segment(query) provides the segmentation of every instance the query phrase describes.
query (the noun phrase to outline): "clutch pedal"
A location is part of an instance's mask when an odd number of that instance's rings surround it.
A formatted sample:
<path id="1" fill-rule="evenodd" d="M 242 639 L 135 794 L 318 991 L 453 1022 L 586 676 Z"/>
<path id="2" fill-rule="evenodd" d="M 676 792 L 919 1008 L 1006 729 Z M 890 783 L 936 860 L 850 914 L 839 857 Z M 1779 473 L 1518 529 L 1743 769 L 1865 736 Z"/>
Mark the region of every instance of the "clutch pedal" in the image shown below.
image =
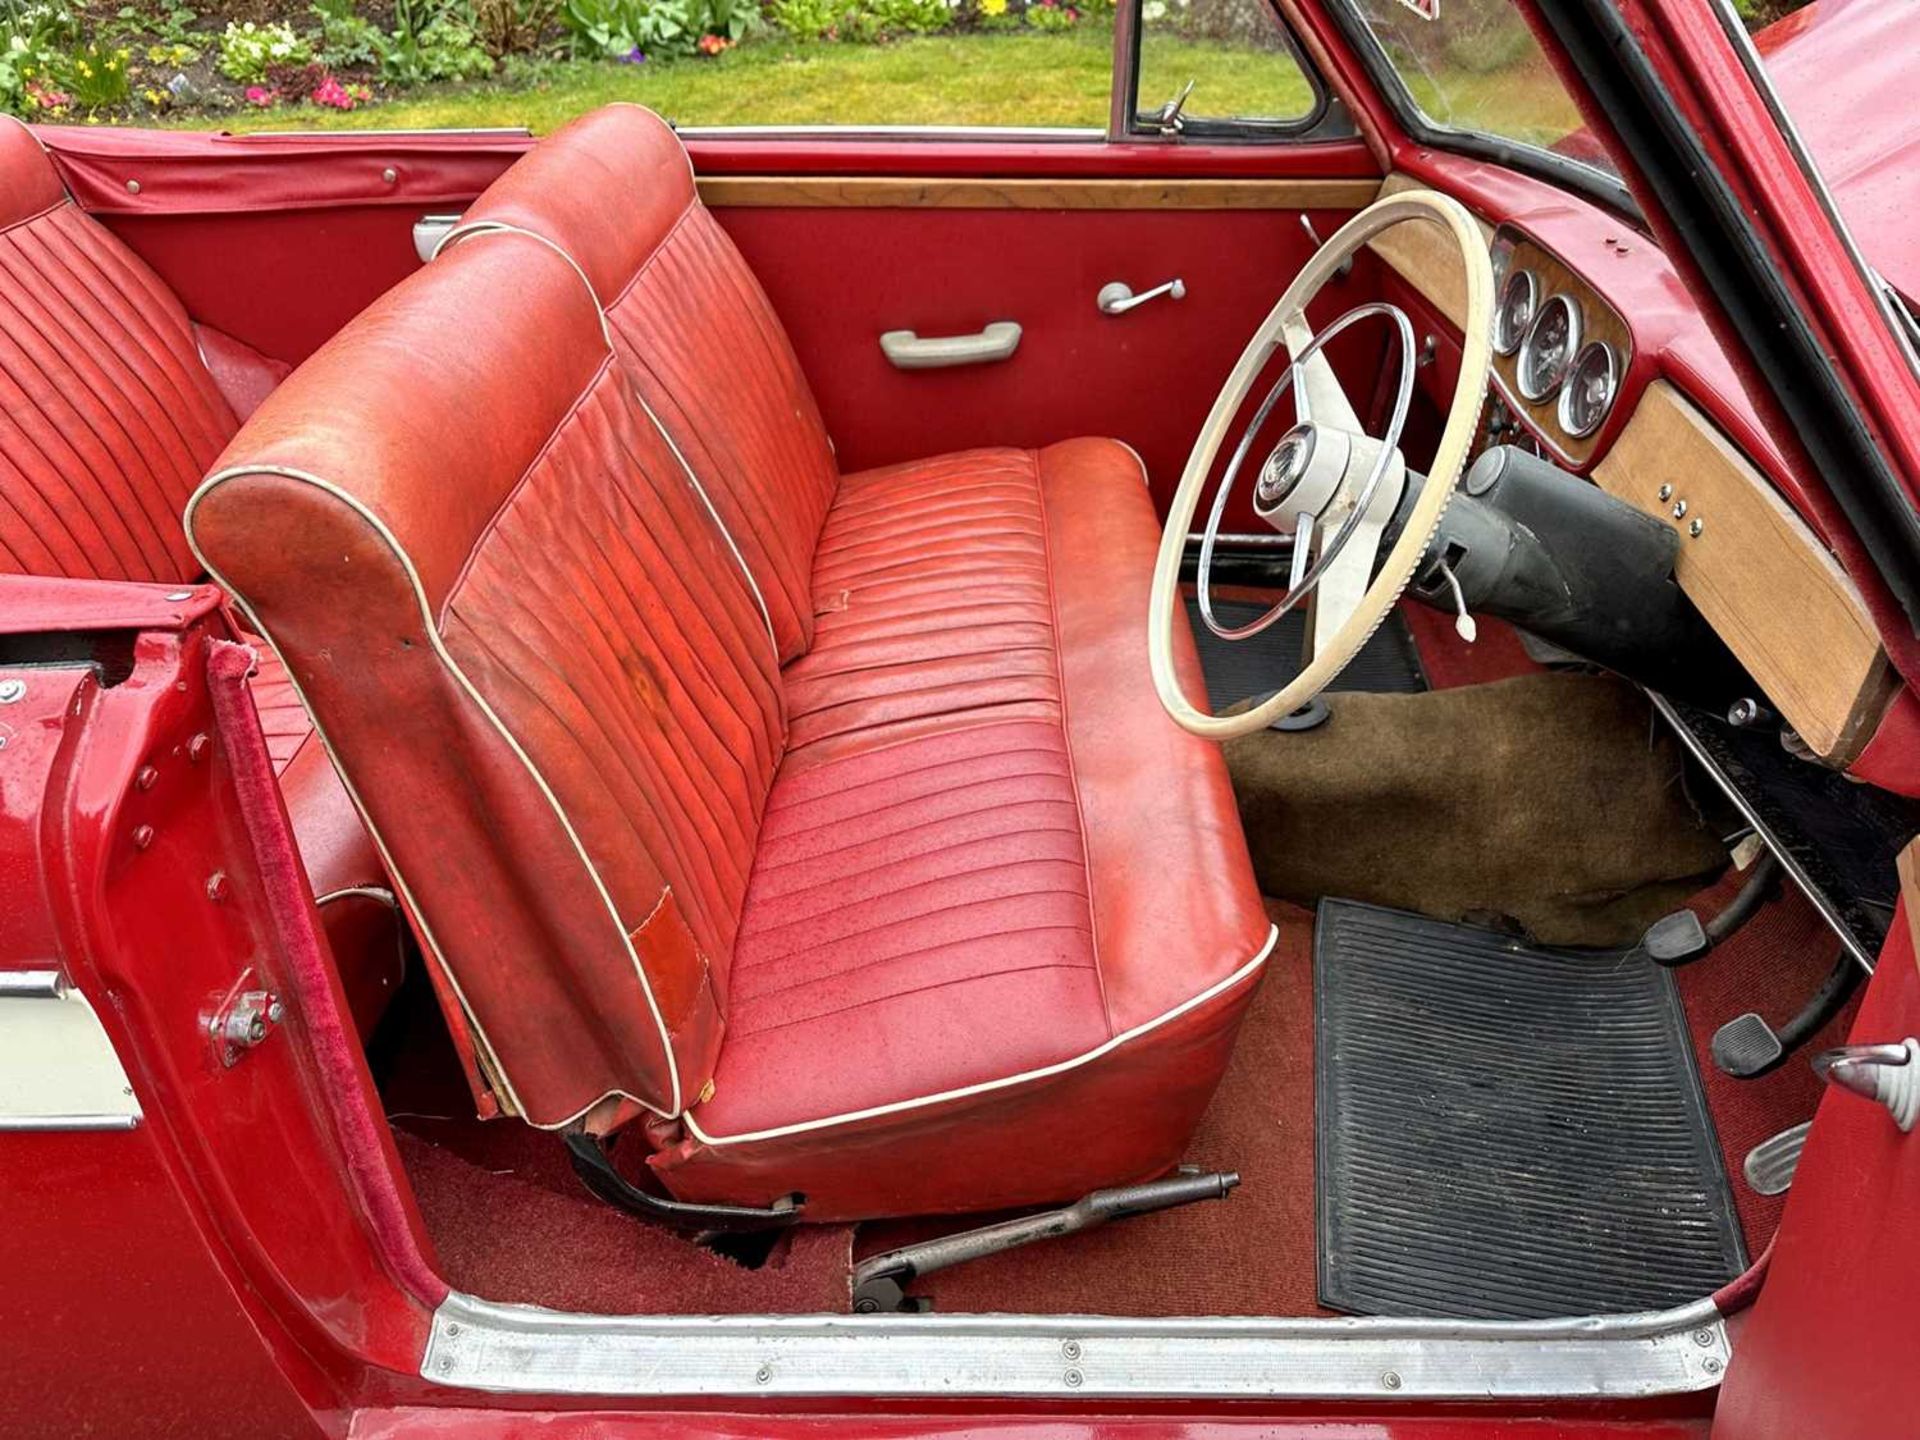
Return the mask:
<path id="1" fill-rule="evenodd" d="M 1145 1184 L 1094 1191 L 1070 1206 L 973 1229 L 884 1252 L 859 1263 L 853 1271 L 853 1312 L 859 1314 L 930 1310 L 930 1302 L 905 1295 L 905 1286 L 917 1277 L 972 1260 L 1096 1227 L 1112 1221 L 1208 1200 L 1224 1199 L 1241 1182 L 1237 1172 L 1205 1172 L 1184 1168 L 1173 1176 Z"/>
<path id="2" fill-rule="evenodd" d="M 1650 959 L 1665 967 L 1676 968 L 1699 959 L 1730 936 L 1758 910 L 1769 895 L 1781 869 L 1777 857 L 1770 850 L 1761 857 L 1740 890 L 1717 915 L 1703 924 L 1692 909 L 1682 909 L 1659 919 L 1645 932 L 1641 947 Z"/>

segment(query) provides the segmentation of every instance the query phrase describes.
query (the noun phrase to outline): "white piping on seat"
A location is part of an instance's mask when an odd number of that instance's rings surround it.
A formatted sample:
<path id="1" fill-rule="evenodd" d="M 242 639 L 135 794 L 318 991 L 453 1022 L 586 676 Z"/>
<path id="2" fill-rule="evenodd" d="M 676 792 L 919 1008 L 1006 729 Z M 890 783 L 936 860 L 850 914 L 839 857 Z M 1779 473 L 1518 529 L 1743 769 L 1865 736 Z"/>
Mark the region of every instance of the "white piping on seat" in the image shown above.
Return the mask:
<path id="1" fill-rule="evenodd" d="M 585 271 L 568 251 L 549 238 L 532 230 L 498 221 L 480 220 L 461 224 L 447 231 L 434 246 L 431 258 L 436 259 L 448 248 L 462 239 L 485 234 L 502 234 L 517 235 L 537 242 L 562 258 L 582 282 L 596 311 L 604 340 L 610 351 L 613 347 L 613 339 L 606 311 Z"/>
<path id="2" fill-rule="evenodd" d="M 780 668 L 779 648 L 768 607 L 757 581 L 731 533 L 687 459 L 651 407 L 635 389 L 632 396 L 640 405 L 662 440 L 667 444 L 727 545 L 750 588 L 763 617 L 776 671 Z"/>
<path id="3" fill-rule="evenodd" d="M 1278 926 L 1271 926 L 1265 943 L 1250 961 L 1210 986 L 1160 1014 L 1080 1054 L 1054 1064 L 1021 1073 L 933 1094 L 845 1113 L 739 1135 L 715 1136 L 701 1130 L 691 1109 L 681 1117 L 689 1132 L 704 1145 L 715 1147 L 764 1141 L 850 1124 L 971 1097 L 1049 1078 L 1077 1069 L 1178 1018 L 1238 985 L 1259 970 L 1269 958 L 1278 939 Z"/>
<path id="4" fill-rule="evenodd" d="M 359 885 L 339 888 L 315 898 L 315 904 L 318 908 L 339 900 L 351 898 L 369 898 L 397 909 L 398 902 L 393 892 L 385 887 L 369 885 Z"/>
<path id="5" fill-rule="evenodd" d="M 750 588 L 763 617 L 776 669 L 780 663 L 778 642 L 768 606 L 756 579 L 729 529 L 715 507 L 704 485 L 663 423 L 635 388 L 632 393 L 662 440 L 666 443 L 727 545 Z M 586 288 L 600 318 L 603 336 L 610 350 L 615 350 L 609 316 L 585 271 L 564 247 L 549 237 L 527 228 L 489 220 L 480 220 L 456 226 L 439 239 L 433 251 L 434 259 L 459 239 L 491 233 L 519 235 L 540 242 L 567 261 Z M 631 102 L 615 102 L 644 110 Z"/>
<path id="6" fill-rule="evenodd" d="M 187 503 L 183 516 L 189 546 L 204 569 L 232 599 L 281 660 L 285 670 L 376 845 L 389 874 L 398 887 L 492 1062 L 492 1067 L 516 1113 L 536 1128 L 560 1130 L 574 1123 L 613 1094 L 669 1119 L 680 1113 L 684 1104 L 672 1041 L 648 979 L 611 896 L 559 800 L 524 749 L 444 647 L 414 562 L 386 525 L 368 506 L 338 485 L 307 472 L 279 466 L 243 465 L 218 472 L 201 483 Z M 198 546 L 195 530 L 196 507 L 215 487 L 245 475 L 271 475 L 313 486 L 348 506 L 376 533 L 400 561 L 418 605 L 424 629 L 436 656 L 517 757 L 548 803 L 605 906 L 624 951 L 631 962 L 659 1036 L 671 1086 L 671 1108 L 665 1110 L 624 1090 L 607 1091 L 577 1112 L 557 1122 L 541 1124 L 528 1118 L 495 1048 L 487 1038 L 429 926 L 332 743 L 271 634 L 239 591 L 209 562 Z"/>

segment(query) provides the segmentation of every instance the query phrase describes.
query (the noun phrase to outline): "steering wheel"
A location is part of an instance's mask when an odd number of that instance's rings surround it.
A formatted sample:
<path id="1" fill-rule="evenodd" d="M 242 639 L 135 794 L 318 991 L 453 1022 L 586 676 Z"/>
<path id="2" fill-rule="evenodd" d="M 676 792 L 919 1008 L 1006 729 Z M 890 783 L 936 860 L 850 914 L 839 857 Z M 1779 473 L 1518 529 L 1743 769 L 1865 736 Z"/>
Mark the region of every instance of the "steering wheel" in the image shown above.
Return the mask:
<path id="1" fill-rule="evenodd" d="M 1253 335 L 1206 418 L 1172 501 L 1154 571 L 1149 622 L 1149 655 L 1155 690 L 1172 719 L 1191 733 L 1222 740 L 1257 731 L 1301 708 L 1336 678 L 1385 618 L 1417 571 L 1453 491 L 1476 433 L 1489 381 L 1493 279 L 1487 245 L 1473 217 L 1457 200 L 1430 190 L 1409 190 L 1377 201 L 1340 228 L 1305 265 Z M 1451 237 L 1462 261 L 1466 312 L 1460 369 L 1435 461 L 1392 548 L 1373 574 L 1385 533 L 1406 491 L 1406 466 L 1398 450 L 1416 370 L 1412 324 L 1403 310 L 1387 303 L 1361 304 L 1314 335 L 1304 313 L 1330 278 L 1372 237 L 1399 223 L 1436 224 Z M 1174 626 L 1186 623 L 1178 595 L 1182 562 L 1195 512 L 1229 427 L 1276 350 L 1284 343 L 1291 359 L 1245 429 L 1223 475 L 1202 539 L 1197 596 L 1204 624 L 1224 640 L 1245 640 L 1304 603 L 1307 617 L 1306 666 L 1272 697 L 1241 713 L 1219 717 L 1192 704 L 1182 687 L 1173 662 Z M 1293 540 L 1288 591 L 1265 614 L 1243 626 L 1227 627 L 1215 617 L 1209 586 L 1213 552 L 1227 501 L 1258 432 L 1279 399 L 1291 390 L 1297 422 L 1269 453 L 1254 484 L 1254 513 Z M 1375 315 L 1391 319 L 1399 342 L 1400 372 L 1394 408 L 1384 438 L 1368 437 L 1323 352 L 1326 343 L 1354 323 Z"/>

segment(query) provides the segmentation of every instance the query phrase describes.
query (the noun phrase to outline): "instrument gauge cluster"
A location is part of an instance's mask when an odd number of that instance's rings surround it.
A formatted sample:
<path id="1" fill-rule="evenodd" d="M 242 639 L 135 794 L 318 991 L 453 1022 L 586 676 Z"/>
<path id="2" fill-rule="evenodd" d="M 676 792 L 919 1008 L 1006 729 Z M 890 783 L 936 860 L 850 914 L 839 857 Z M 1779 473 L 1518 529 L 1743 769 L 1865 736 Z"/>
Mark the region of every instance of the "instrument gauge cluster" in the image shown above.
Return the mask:
<path id="1" fill-rule="evenodd" d="M 1546 401 L 1559 392 L 1574 356 L 1581 343 L 1583 319 L 1579 303 L 1561 292 L 1549 298 L 1539 309 L 1520 344 L 1517 360 L 1517 383 L 1522 399 L 1536 403 Z"/>
<path id="2" fill-rule="evenodd" d="M 1625 321 L 1579 272 L 1513 225 L 1503 225 L 1494 234 L 1491 256 L 1497 284 L 1492 322 L 1493 373 L 1496 390 L 1511 412 L 1511 434 L 1531 436 L 1548 456 L 1577 469 L 1592 461 L 1625 380 L 1633 351 L 1633 336 Z"/>

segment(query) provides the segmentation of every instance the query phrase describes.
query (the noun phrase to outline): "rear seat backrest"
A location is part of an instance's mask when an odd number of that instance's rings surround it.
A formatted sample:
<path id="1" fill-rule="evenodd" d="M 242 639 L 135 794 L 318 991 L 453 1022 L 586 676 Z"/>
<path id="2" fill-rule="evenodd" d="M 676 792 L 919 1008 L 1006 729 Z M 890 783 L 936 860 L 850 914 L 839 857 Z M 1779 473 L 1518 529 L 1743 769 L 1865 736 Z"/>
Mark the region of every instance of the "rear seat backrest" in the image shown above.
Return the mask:
<path id="1" fill-rule="evenodd" d="M 606 310 L 614 344 L 632 369 L 642 397 L 702 481 L 764 599 L 783 662 L 807 651 L 813 635 L 812 564 L 818 539 L 839 478 L 831 444 L 792 346 L 756 277 L 698 196 L 687 154 L 665 121 L 642 107 L 616 103 L 574 121 L 526 154 L 475 202 L 449 243 L 494 226 L 523 229 L 554 243 L 578 264 Z"/>
<path id="2" fill-rule="evenodd" d="M 189 532 L 209 568 L 279 648 L 369 819 L 431 950 L 446 963 L 502 1098 L 537 1125 L 559 1126 L 615 1093 L 669 1114 L 692 1102 L 710 1077 L 726 1007 L 727 972 L 764 801 L 781 753 L 784 702 L 762 611 L 685 469 L 634 399 L 629 375 L 608 349 L 596 303 L 567 259 L 523 235 L 474 237 L 389 293 L 300 368 L 255 414 L 188 509 Z"/>
<path id="3" fill-rule="evenodd" d="M 182 581 L 197 573 L 179 521 L 182 506 L 237 423 L 197 350 L 191 320 L 164 282 L 69 198 L 51 160 L 25 126 L 0 116 L 0 570 L 41 575 L 140 581 Z"/>

